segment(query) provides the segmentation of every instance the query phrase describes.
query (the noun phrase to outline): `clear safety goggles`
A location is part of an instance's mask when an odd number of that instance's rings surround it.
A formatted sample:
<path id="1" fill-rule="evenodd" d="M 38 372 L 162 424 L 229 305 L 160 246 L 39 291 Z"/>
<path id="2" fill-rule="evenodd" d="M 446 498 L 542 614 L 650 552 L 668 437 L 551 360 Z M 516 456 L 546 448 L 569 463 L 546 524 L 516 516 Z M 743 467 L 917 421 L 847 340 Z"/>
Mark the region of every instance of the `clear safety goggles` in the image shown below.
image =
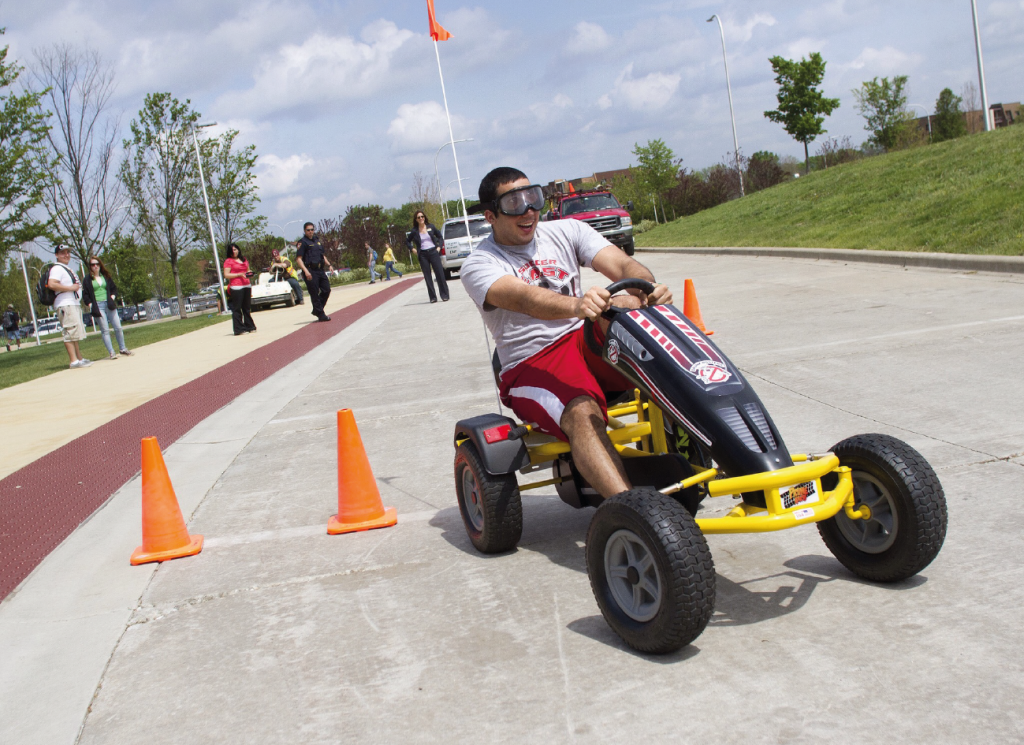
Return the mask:
<path id="1" fill-rule="evenodd" d="M 544 206 L 545 200 L 542 187 L 538 185 L 530 185 L 509 190 L 500 196 L 494 203 L 498 211 L 508 216 L 522 216 L 530 209 L 540 212 Z"/>

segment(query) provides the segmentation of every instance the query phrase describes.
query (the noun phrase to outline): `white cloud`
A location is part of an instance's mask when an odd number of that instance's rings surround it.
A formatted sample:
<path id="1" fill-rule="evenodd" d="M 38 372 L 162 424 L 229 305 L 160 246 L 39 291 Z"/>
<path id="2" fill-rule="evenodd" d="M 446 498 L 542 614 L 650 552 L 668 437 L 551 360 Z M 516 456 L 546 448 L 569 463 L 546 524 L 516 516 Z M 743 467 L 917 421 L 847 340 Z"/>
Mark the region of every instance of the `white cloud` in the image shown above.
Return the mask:
<path id="1" fill-rule="evenodd" d="M 314 164 L 314 159 L 304 154 L 298 154 L 283 158 L 273 154 L 266 154 L 259 157 L 257 164 L 257 180 L 261 193 L 271 196 L 288 192 L 297 180 L 299 175 L 302 170 Z"/>
<path id="2" fill-rule="evenodd" d="M 410 104 L 403 104 L 398 108 L 396 117 L 390 122 L 387 132 L 391 142 L 391 150 L 396 153 L 405 153 L 436 150 L 439 145 L 447 141 L 449 137 L 449 131 L 444 109 L 437 101 L 425 101 L 420 103 Z M 466 136 L 468 130 L 465 121 L 461 116 L 453 115 L 452 119 L 457 139 Z"/>
<path id="3" fill-rule="evenodd" d="M 299 195 L 295 195 L 279 199 L 276 204 L 276 214 L 281 215 L 290 215 L 299 211 L 305 203 L 305 198 Z"/>
<path id="4" fill-rule="evenodd" d="M 843 70 L 862 70 L 883 75 L 896 74 L 905 74 L 908 69 L 916 66 L 920 59 L 919 55 L 905 53 L 891 46 L 887 46 L 881 49 L 866 48 L 851 62 L 838 66 Z"/>
<path id="5" fill-rule="evenodd" d="M 606 93 L 599 98 L 597 102 L 598 107 L 602 110 L 605 110 L 611 107 L 613 104 L 609 95 Z"/>
<path id="6" fill-rule="evenodd" d="M 599 25 L 585 21 L 581 21 L 575 26 L 574 31 L 565 48 L 566 52 L 572 55 L 591 53 L 604 50 L 611 45 L 611 36 Z"/>
<path id="7" fill-rule="evenodd" d="M 349 36 L 334 37 L 315 33 L 299 44 L 286 44 L 262 60 L 254 76 L 254 84 L 248 91 L 230 92 L 218 98 L 217 107 L 246 115 L 257 111 L 264 115 L 288 109 L 300 120 L 323 113 L 326 104 L 370 96 L 385 88 L 392 79 L 391 62 L 397 51 L 414 36 L 412 31 L 400 29 L 391 21 L 379 20 L 363 28 L 359 41 Z"/>
<path id="8" fill-rule="evenodd" d="M 618 77 L 611 101 L 621 100 L 632 110 L 658 110 L 665 106 L 678 88 L 681 78 L 680 74 L 671 74 L 660 72 L 653 72 L 641 78 L 633 78 L 633 64 L 629 63 Z M 606 108 L 599 100 L 600 107 Z M 601 99 L 608 99 L 607 95 Z"/>
<path id="9" fill-rule="evenodd" d="M 731 41 L 749 42 L 753 35 L 754 31 L 757 26 L 763 25 L 769 27 L 776 25 L 777 21 L 772 15 L 765 13 L 758 13 L 741 24 L 737 24 L 734 20 L 722 21 L 725 28 L 727 38 Z"/>

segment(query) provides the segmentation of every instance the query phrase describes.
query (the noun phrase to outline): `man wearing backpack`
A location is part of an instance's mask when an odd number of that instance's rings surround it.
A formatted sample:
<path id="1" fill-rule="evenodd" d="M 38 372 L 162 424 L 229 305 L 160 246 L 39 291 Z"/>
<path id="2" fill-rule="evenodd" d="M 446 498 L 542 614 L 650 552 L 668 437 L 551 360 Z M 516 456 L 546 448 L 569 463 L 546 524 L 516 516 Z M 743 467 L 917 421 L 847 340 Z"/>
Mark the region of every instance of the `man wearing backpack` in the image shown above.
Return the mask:
<path id="1" fill-rule="evenodd" d="M 70 359 L 70 368 L 88 367 L 93 363 L 82 356 L 78 343 L 86 338 L 86 332 L 82 316 L 81 299 L 81 284 L 78 277 L 69 267 L 71 252 L 67 246 L 59 244 L 54 249 L 57 262 L 48 270 L 47 287 L 56 294 L 53 305 L 61 324 L 63 340 Z"/>
<path id="2" fill-rule="evenodd" d="M 9 304 L 2 317 L 2 323 L 5 339 L 5 343 L 7 352 L 11 351 L 10 341 L 14 340 L 20 350 L 20 336 L 18 332 L 20 321 L 20 316 L 14 308 L 13 304 Z"/>

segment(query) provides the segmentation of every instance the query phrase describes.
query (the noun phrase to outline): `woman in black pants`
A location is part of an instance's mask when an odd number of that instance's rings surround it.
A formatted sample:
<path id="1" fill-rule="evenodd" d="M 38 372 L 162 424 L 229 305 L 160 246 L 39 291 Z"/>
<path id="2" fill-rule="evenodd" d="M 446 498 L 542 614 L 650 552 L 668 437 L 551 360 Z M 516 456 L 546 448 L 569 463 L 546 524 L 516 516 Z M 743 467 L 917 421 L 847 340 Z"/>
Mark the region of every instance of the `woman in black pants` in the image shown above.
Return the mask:
<path id="1" fill-rule="evenodd" d="M 227 255 L 223 265 L 224 277 L 228 280 L 230 293 L 229 300 L 232 310 L 233 330 L 235 336 L 256 331 L 256 327 L 251 316 L 251 294 L 250 277 L 254 274 L 250 271 L 248 262 L 242 254 L 237 244 L 231 243 L 227 249 Z"/>
<path id="2" fill-rule="evenodd" d="M 449 293 L 439 252 L 444 246 L 443 238 L 437 228 L 429 222 L 423 211 L 418 211 L 414 214 L 413 221 L 414 228 L 409 237 L 408 245 L 411 250 L 418 255 L 420 264 L 426 283 L 431 304 L 436 303 L 437 299 L 431 275 L 431 267 L 436 278 L 442 301 L 449 301 Z"/>

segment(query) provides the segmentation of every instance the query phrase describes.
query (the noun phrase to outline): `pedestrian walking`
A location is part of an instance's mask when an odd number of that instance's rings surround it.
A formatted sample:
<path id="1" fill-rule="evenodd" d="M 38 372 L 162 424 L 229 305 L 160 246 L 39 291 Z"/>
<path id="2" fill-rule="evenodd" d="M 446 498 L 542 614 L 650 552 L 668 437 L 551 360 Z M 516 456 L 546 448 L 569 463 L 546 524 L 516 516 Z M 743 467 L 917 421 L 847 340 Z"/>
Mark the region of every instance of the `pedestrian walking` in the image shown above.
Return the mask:
<path id="1" fill-rule="evenodd" d="M 367 253 L 367 258 L 370 277 L 370 281 L 369 284 L 374 284 L 379 276 L 376 271 L 377 253 L 372 247 L 369 242 L 365 242 L 365 246 Z"/>
<path id="2" fill-rule="evenodd" d="M 233 331 L 235 336 L 257 331 L 256 326 L 251 316 L 251 288 L 250 279 L 253 275 L 248 263 L 237 244 L 231 243 L 227 249 L 224 265 L 224 276 L 229 282 L 230 295 L 229 300 L 232 309 Z"/>
<path id="3" fill-rule="evenodd" d="M 395 267 L 395 258 L 392 247 L 389 242 L 385 242 L 385 250 L 383 258 L 385 263 L 386 282 L 391 280 L 391 272 L 393 272 L 401 278 L 404 274 Z"/>
<path id="4" fill-rule="evenodd" d="M 285 254 L 276 249 L 272 251 L 273 261 L 271 265 L 272 270 L 282 275 L 287 280 L 295 294 L 297 304 L 304 304 L 304 295 L 291 261 Z"/>
<path id="5" fill-rule="evenodd" d="M 115 279 L 110 275 L 99 256 L 90 256 L 88 260 L 89 277 L 83 284 L 83 300 L 96 324 L 100 326 L 102 340 L 111 360 L 118 358 L 111 341 L 110 329 L 112 326 L 118 343 L 120 354 L 130 357 L 133 353 L 127 349 L 116 301 L 119 294 Z"/>
<path id="6" fill-rule="evenodd" d="M 82 317 L 81 298 L 81 282 L 69 266 L 71 254 L 70 248 L 62 244 L 57 244 L 54 250 L 57 263 L 50 268 L 47 277 L 47 286 L 56 294 L 53 305 L 62 329 L 62 337 L 70 362 L 69 367 L 73 369 L 91 366 L 92 362 L 81 355 L 79 343 L 86 338 L 86 332 Z"/>
<path id="7" fill-rule="evenodd" d="M 305 222 L 304 227 L 304 236 L 300 241 L 297 248 L 296 261 L 304 277 L 313 308 L 312 313 L 321 322 L 331 321 L 325 312 L 325 305 L 331 293 L 331 285 L 325 269 L 333 271 L 331 264 L 327 258 L 320 239 L 315 234 L 315 225 L 311 222 Z"/>
<path id="8" fill-rule="evenodd" d="M 418 211 L 414 214 L 413 223 L 414 229 L 409 235 L 408 246 L 418 257 L 426 283 L 431 304 L 438 302 L 431 276 L 431 269 L 436 279 L 442 301 L 449 301 L 449 293 L 439 252 L 444 246 L 444 242 L 440 232 L 434 225 L 430 223 L 423 211 Z"/>
<path id="9" fill-rule="evenodd" d="M 16 342 L 18 350 L 20 347 L 20 336 L 18 333 L 20 322 L 20 316 L 14 308 L 13 304 L 8 304 L 7 309 L 3 312 L 2 321 L 3 332 L 5 339 L 5 343 L 7 352 L 11 352 L 11 341 Z"/>

